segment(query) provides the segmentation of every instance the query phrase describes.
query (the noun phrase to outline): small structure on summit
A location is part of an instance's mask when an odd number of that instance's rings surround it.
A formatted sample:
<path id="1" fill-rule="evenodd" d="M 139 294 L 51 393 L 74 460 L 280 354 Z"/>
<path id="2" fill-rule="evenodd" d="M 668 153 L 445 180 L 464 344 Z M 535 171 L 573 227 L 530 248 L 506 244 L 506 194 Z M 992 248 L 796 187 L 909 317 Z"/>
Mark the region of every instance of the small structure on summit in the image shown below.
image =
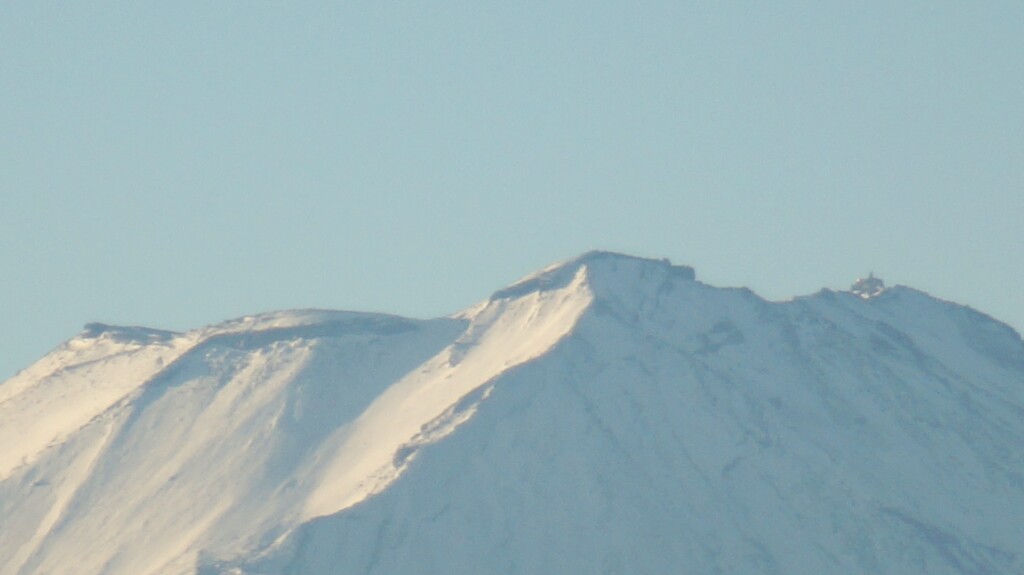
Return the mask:
<path id="1" fill-rule="evenodd" d="M 882 293 L 885 289 L 884 282 L 879 278 L 874 277 L 873 272 L 866 278 L 859 278 L 850 286 L 850 292 L 854 293 L 862 298 L 867 299 L 874 297 Z"/>

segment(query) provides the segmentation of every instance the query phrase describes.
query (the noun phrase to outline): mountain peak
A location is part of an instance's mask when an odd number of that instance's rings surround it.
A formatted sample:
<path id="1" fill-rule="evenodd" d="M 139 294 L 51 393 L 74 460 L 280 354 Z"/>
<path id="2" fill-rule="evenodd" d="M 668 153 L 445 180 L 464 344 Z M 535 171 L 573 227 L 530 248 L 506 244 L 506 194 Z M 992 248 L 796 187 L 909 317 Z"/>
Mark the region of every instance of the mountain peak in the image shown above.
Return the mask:
<path id="1" fill-rule="evenodd" d="M 644 258 L 610 251 L 592 250 L 571 259 L 556 263 L 527 276 L 508 287 L 498 291 L 492 295 L 492 300 L 521 297 L 530 293 L 563 288 L 571 282 L 581 268 L 585 268 L 589 285 L 599 294 L 608 290 L 625 280 L 630 281 L 653 277 L 681 279 L 692 281 L 696 278 L 694 269 L 689 266 L 672 264 L 669 259 Z"/>
<path id="2" fill-rule="evenodd" d="M 898 285 L 866 300 L 858 291 L 830 292 L 783 302 L 764 301 L 745 288 L 720 288 L 696 282 L 692 267 L 594 250 L 538 271 L 460 315 L 428 321 L 353 312 L 291 310 L 244 317 L 182 333 L 94 324 L 0 388 L 0 572 L 153 575 L 506 572 L 517 573 L 674 572 L 680 564 L 701 573 L 1023 573 L 1024 446 L 1024 343 L 1012 329 L 968 308 Z M 873 294 L 881 281 L 869 275 L 864 293 Z"/>
<path id="3" fill-rule="evenodd" d="M 175 332 L 138 326 L 122 326 L 93 322 L 85 325 L 80 335 L 83 339 L 97 339 L 106 337 L 114 341 L 125 343 L 132 342 L 143 344 L 170 340 L 179 335 Z"/>

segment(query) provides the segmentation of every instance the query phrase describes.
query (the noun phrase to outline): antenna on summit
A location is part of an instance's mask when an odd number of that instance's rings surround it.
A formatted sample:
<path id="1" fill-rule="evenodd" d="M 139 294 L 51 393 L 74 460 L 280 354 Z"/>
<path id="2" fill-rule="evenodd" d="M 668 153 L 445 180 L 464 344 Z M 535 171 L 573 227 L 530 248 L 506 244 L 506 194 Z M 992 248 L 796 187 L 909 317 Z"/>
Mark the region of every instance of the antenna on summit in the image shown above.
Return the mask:
<path id="1" fill-rule="evenodd" d="M 850 286 L 850 291 L 864 299 L 868 299 L 876 296 L 880 294 L 885 290 L 885 286 L 883 280 L 874 276 L 873 272 L 869 272 L 868 277 L 858 279 Z"/>

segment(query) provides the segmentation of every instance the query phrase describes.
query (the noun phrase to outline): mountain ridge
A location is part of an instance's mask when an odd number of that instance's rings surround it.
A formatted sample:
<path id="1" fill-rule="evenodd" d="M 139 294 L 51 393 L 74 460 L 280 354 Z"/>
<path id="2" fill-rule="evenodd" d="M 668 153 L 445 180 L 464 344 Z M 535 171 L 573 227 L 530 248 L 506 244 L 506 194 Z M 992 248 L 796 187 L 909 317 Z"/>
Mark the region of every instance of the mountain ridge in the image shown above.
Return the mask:
<path id="1" fill-rule="evenodd" d="M 95 338 L 107 334 L 164 340 L 193 333 L 214 333 L 240 331 L 261 331 L 279 327 L 290 322 L 300 325 L 309 325 L 360 317 L 416 321 L 430 321 L 388 313 L 323 309 L 319 308 L 294 308 L 237 317 L 183 332 L 178 332 L 154 327 L 91 322 L 86 324 L 76 338 Z M 533 291 L 546 291 L 563 287 L 581 267 L 620 262 L 632 267 L 630 276 L 641 276 L 652 271 L 661 271 L 671 278 L 697 281 L 694 268 L 687 265 L 675 264 L 666 258 L 652 258 L 605 250 L 591 250 L 578 256 L 557 262 L 530 274 L 495 292 L 485 301 L 445 316 L 451 318 L 464 318 L 476 308 L 497 299 L 520 297 Z M 881 296 L 890 297 L 898 293 L 910 293 L 967 310 L 985 319 L 1002 325 L 1020 340 L 1022 335 L 1014 327 L 986 313 L 969 306 L 938 297 L 917 288 L 898 284 L 884 288 L 866 300 Z M 780 303 L 818 297 L 849 297 L 855 294 L 854 290 L 838 290 L 825 287 L 814 293 L 794 296 L 784 300 L 770 300 L 763 298 L 747 287 L 718 287 L 717 289 L 733 289 L 747 292 L 768 303 Z"/>
<path id="2" fill-rule="evenodd" d="M 891 537 L 893 541 L 886 544 L 876 536 L 872 537 L 868 528 L 862 527 L 854 530 L 858 536 L 872 542 L 866 549 L 860 548 L 854 559 L 846 562 L 820 557 L 815 557 L 805 551 L 799 551 L 800 546 L 776 537 L 769 537 L 770 544 L 762 548 L 746 540 L 752 537 L 765 537 L 763 529 L 754 531 L 760 535 L 746 534 L 732 540 L 726 547 L 733 546 L 733 552 L 738 557 L 722 558 L 720 552 L 708 551 L 716 546 L 726 545 L 722 541 L 729 541 L 721 532 L 714 537 L 720 542 L 707 547 L 702 544 L 684 545 L 671 551 L 659 545 L 653 546 L 638 542 L 649 537 L 654 538 L 657 533 L 649 533 L 639 539 L 623 537 L 638 549 L 643 549 L 648 553 L 639 553 L 640 556 L 660 558 L 647 563 L 634 556 L 632 562 L 622 559 L 626 550 L 621 549 L 619 554 L 608 552 L 608 548 L 615 549 L 618 545 L 599 537 L 597 543 L 586 544 L 587 536 L 577 536 L 569 547 L 584 558 L 577 558 L 575 563 L 558 567 L 573 572 L 600 572 L 606 569 L 614 571 L 625 565 L 653 572 L 666 572 L 676 565 L 675 561 L 685 557 L 689 558 L 695 572 L 711 572 L 716 569 L 726 572 L 760 573 L 767 572 L 792 573 L 818 573 L 824 570 L 830 572 L 863 572 L 868 569 L 878 573 L 899 572 L 912 572 L 907 570 L 910 564 L 923 566 L 927 572 L 954 573 L 987 572 L 1013 572 L 1011 565 L 1018 561 L 1019 555 L 1014 546 L 1014 535 L 1004 536 L 1002 546 L 989 546 L 981 542 L 994 537 L 992 532 L 984 533 L 981 537 L 956 533 L 956 523 L 951 523 L 927 514 L 936 513 L 934 509 L 924 513 L 919 509 L 906 509 L 906 501 L 914 506 L 918 505 L 935 506 L 935 501 L 922 500 L 921 495 L 914 495 L 912 491 L 902 491 L 884 497 L 886 501 L 875 503 L 870 502 L 877 496 L 867 498 L 847 493 L 846 481 L 840 477 L 829 480 L 832 484 L 831 490 L 835 491 L 831 507 L 842 510 L 845 497 L 853 496 L 854 501 L 865 506 L 871 525 L 884 525 L 887 531 L 886 537 Z M 443 465 L 436 463 L 431 467 L 431 462 L 444 461 L 444 457 L 437 455 L 432 456 L 424 455 L 426 461 L 425 465 L 430 466 L 432 473 L 440 475 L 441 479 L 425 477 L 428 473 L 424 472 L 404 483 L 398 483 L 393 490 L 382 493 L 376 498 L 368 500 L 359 508 L 354 509 L 351 513 L 327 516 L 317 522 L 301 528 L 293 534 L 291 539 L 280 542 L 278 548 L 271 548 L 262 558 L 254 561 L 238 563 L 227 562 L 223 563 L 212 562 L 207 565 L 210 573 L 228 572 L 233 568 L 239 568 L 245 573 L 312 573 L 329 572 L 332 565 L 341 564 L 349 565 L 355 572 L 374 573 L 394 573 L 424 565 L 444 565 L 435 568 L 438 573 L 450 568 L 471 570 L 486 569 L 490 564 L 507 565 L 506 572 L 538 572 L 560 565 L 558 558 L 549 554 L 541 554 L 538 562 L 530 563 L 531 557 L 538 554 L 536 549 L 545 547 L 544 541 L 548 538 L 559 540 L 557 535 L 549 530 L 551 526 L 534 525 L 526 532 L 541 531 L 544 536 L 529 539 L 530 543 L 520 543 L 513 553 L 491 547 L 478 554 L 470 553 L 461 553 L 457 559 L 442 557 L 431 551 L 438 543 L 427 538 L 419 531 L 408 532 L 401 536 L 393 528 L 389 528 L 387 518 L 397 515 L 406 506 L 418 507 L 426 505 L 428 509 L 423 512 L 426 514 L 412 524 L 427 524 L 431 521 L 438 521 L 436 513 L 449 514 L 443 510 L 429 511 L 430 505 L 422 503 L 424 493 L 417 493 L 415 485 L 419 484 L 421 489 L 426 485 L 445 485 L 449 482 L 458 481 L 468 464 L 472 470 L 480 468 L 471 466 L 470 460 L 462 459 Z M 778 417 L 768 415 L 773 411 L 785 410 L 792 402 L 809 401 L 810 397 L 793 397 L 792 389 L 783 394 L 784 389 L 773 389 L 756 386 L 745 391 L 751 398 L 731 408 L 740 412 L 734 416 L 737 422 L 762 419 L 762 421 L 744 430 L 738 447 L 728 448 L 730 441 L 718 441 L 718 451 L 727 452 L 731 449 L 740 452 L 727 457 L 717 458 L 710 452 L 694 452 L 690 457 L 688 464 L 701 471 L 698 475 L 707 478 L 702 480 L 707 486 L 712 484 L 710 469 L 719 468 L 720 479 L 716 481 L 729 481 L 742 476 L 743 466 L 750 466 L 749 459 L 758 456 L 765 457 L 763 451 L 770 451 L 777 446 L 792 443 L 795 439 L 786 439 L 783 422 Z M 598 377 L 592 368 L 593 364 L 600 366 L 611 350 L 589 341 L 593 336 L 588 334 L 601 333 L 608 334 L 612 326 L 617 326 L 628 331 L 630 325 L 614 313 L 609 313 L 606 308 L 598 307 L 590 308 L 580 319 L 581 324 L 589 322 L 604 322 L 600 330 L 592 325 L 578 325 L 575 331 L 559 342 L 551 352 L 537 361 L 551 363 L 551 358 L 568 345 L 577 351 L 571 352 L 584 355 L 578 362 L 590 374 L 580 378 L 580 387 L 574 387 L 571 395 L 592 398 L 582 402 L 583 407 L 581 415 L 585 420 L 594 421 L 592 429 L 596 429 L 598 434 L 605 437 L 615 437 L 619 439 L 599 443 L 603 445 L 621 445 L 621 437 L 636 437 L 635 433 L 616 433 L 614 422 L 621 422 L 621 416 L 600 418 L 596 420 L 591 420 L 592 414 L 610 410 L 614 411 L 618 409 L 616 405 L 629 404 L 630 400 L 604 401 L 595 401 L 588 390 L 593 390 L 583 382 L 593 383 L 592 378 Z M 721 366 L 714 368 L 700 367 L 702 359 L 722 354 L 754 339 L 750 326 L 742 325 L 737 329 L 738 321 L 723 324 L 720 316 L 704 323 L 704 329 L 690 334 L 676 333 L 677 340 L 664 345 L 665 349 L 689 351 L 687 362 L 693 370 L 694 380 L 701 381 L 717 381 L 726 388 L 737 385 L 736 380 L 726 374 L 715 374 L 715 371 L 722 370 Z M 873 460 L 869 450 L 862 447 L 854 448 L 855 443 L 850 442 L 865 428 L 869 428 L 870 418 L 885 418 L 884 412 L 874 413 L 853 407 L 852 398 L 844 397 L 845 392 L 833 385 L 823 397 L 824 411 L 820 417 L 826 417 L 834 425 L 849 429 L 847 433 L 849 437 L 836 440 L 854 454 L 853 463 L 847 462 L 847 466 L 858 463 L 862 459 L 866 462 Z M 872 302 L 865 301 L 858 297 L 850 295 L 841 297 L 848 306 L 845 313 L 851 313 L 860 319 L 863 329 L 871 329 L 879 331 L 874 335 L 879 346 L 888 346 L 889 353 L 894 357 L 909 354 L 913 357 L 916 353 L 913 342 L 905 339 L 897 332 L 888 331 L 871 315 L 882 316 L 886 313 L 885 309 L 879 309 L 874 306 L 885 305 L 884 300 Z M 916 481 L 924 480 L 918 467 L 926 469 L 936 465 L 915 454 L 918 449 L 909 447 L 923 440 L 930 449 L 934 449 L 933 442 L 919 437 L 915 440 L 909 440 L 908 447 L 896 451 L 899 455 L 882 464 L 893 469 L 893 474 L 909 474 L 917 477 Z M 508 497 L 492 496 L 497 500 L 505 503 L 496 505 L 486 497 L 479 501 L 474 502 L 473 512 L 463 511 L 462 520 L 472 522 L 472 517 L 479 516 L 500 517 L 505 508 L 516 510 L 519 505 L 509 503 L 520 497 L 516 494 L 523 488 L 518 482 L 505 486 Z M 658 508 L 666 502 L 680 502 L 679 497 L 662 496 L 655 498 L 655 503 L 650 503 L 643 507 L 644 517 L 655 523 L 659 521 L 668 522 L 662 534 L 671 533 L 680 536 L 687 534 L 691 535 L 694 541 L 700 541 L 702 537 L 698 526 L 672 524 L 672 519 L 659 512 Z M 804 473 L 810 476 L 823 478 L 829 476 L 828 469 L 837 463 L 836 459 L 829 459 L 815 462 L 815 451 L 821 449 L 840 461 L 850 458 L 842 456 L 842 450 L 831 448 L 826 450 L 812 441 L 805 449 L 810 451 L 805 456 L 807 469 Z M 565 461 L 572 461 L 571 453 L 561 453 L 557 446 L 567 444 L 574 450 L 586 441 L 576 437 L 571 441 L 562 442 L 544 435 L 544 438 L 535 438 L 535 446 L 548 445 L 547 449 L 560 455 L 550 454 L 538 460 L 542 462 L 559 461 L 563 466 Z M 772 308 L 769 303 L 741 290 L 726 292 L 720 295 L 736 298 L 731 307 L 733 310 L 746 304 L 752 308 Z M 901 547 L 905 547 L 912 558 L 909 564 L 899 562 L 895 565 L 885 565 L 885 557 L 878 557 L 871 549 L 880 546 L 887 547 L 890 553 Z M 896 393 L 884 391 L 884 387 L 879 387 L 874 391 L 882 393 L 883 403 L 889 409 L 907 410 L 907 413 L 915 413 L 913 404 L 901 398 L 902 391 Z M 472 427 L 483 418 L 489 408 L 497 409 L 497 402 L 504 389 L 506 394 L 518 386 L 499 380 L 494 387 L 495 399 L 481 406 L 481 414 L 465 425 Z M 638 355 L 629 351 L 633 349 L 629 344 L 629 337 L 616 336 L 608 338 L 614 341 L 614 349 L 622 352 L 628 364 L 638 362 Z M 554 523 L 570 532 L 587 532 L 589 521 L 574 522 L 565 515 L 560 515 Z M 557 467 L 542 466 L 542 470 L 524 474 L 520 482 L 529 485 L 539 482 L 535 477 L 545 477 L 557 473 Z M 1004 489 L 1008 487 L 1017 490 L 1016 506 L 1020 505 L 1019 483 L 1020 471 L 1010 471 L 1003 479 Z M 799 524 L 809 518 L 787 518 L 787 513 L 776 512 L 774 517 L 780 525 L 790 524 L 798 532 L 805 531 Z M 797 316 L 802 312 L 810 312 L 816 306 L 820 306 L 822 301 L 796 301 L 785 308 L 796 310 Z M 521 372 L 517 371 L 507 376 L 517 379 L 522 386 L 532 381 L 557 382 L 566 381 L 565 377 L 548 378 L 544 377 L 517 377 Z M 987 514 L 1001 517 L 1000 522 L 1004 528 L 1014 525 L 1012 513 L 1002 512 L 990 503 Z M 878 384 L 899 383 L 901 387 L 912 383 L 894 372 L 887 375 L 883 374 L 881 378 L 874 376 Z M 388 540 L 397 537 L 403 542 L 400 548 L 413 555 L 411 557 L 403 557 L 388 553 Z M 862 464 L 855 465 L 856 473 L 862 476 L 860 481 L 873 485 L 872 489 L 881 489 L 883 494 L 886 488 L 864 473 L 869 473 Z M 899 437 L 897 431 L 906 425 L 904 417 L 894 419 L 889 417 L 886 424 L 892 437 Z M 817 387 L 815 380 L 820 375 L 820 371 L 813 369 L 796 378 L 803 380 L 808 387 Z M 842 336 L 829 346 L 839 350 L 850 343 L 850 338 L 859 339 L 857 333 Z M 712 500 L 727 498 L 715 494 L 717 489 L 707 487 L 701 488 L 696 484 L 689 489 L 700 491 L 705 490 L 705 497 Z M 570 492 L 564 492 L 546 499 L 547 505 L 557 505 L 557 501 L 574 500 Z M 517 461 L 515 465 L 499 467 L 504 472 L 515 476 L 518 465 L 528 465 L 536 460 L 532 459 Z M 801 343 L 786 342 L 785 338 L 774 338 L 769 334 L 763 334 L 760 339 L 767 341 L 772 340 L 782 341 L 783 345 L 778 349 L 783 350 L 790 344 L 795 348 L 801 348 Z M 887 442 L 886 435 L 875 432 L 872 439 L 868 438 L 867 442 L 879 448 Z M 501 418 L 492 418 L 492 425 L 510 425 L 509 421 L 511 414 L 522 412 L 517 409 L 506 413 Z M 627 458 L 632 453 L 642 452 L 642 448 L 634 446 L 629 448 L 618 447 L 611 451 L 623 454 L 622 458 Z M 948 493 L 954 493 L 967 490 L 954 482 L 946 482 L 940 489 Z M 703 430 L 702 436 L 706 441 L 708 432 L 717 428 L 720 424 L 705 419 L 704 427 L 697 427 Z M 656 322 L 659 314 L 653 313 L 647 315 L 637 314 L 633 319 L 644 322 Z M 651 365 L 638 364 L 634 369 L 639 373 L 658 370 L 656 361 Z M 728 401 L 714 388 L 704 387 L 703 392 L 710 397 L 719 397 L 718 401 Z M 852 522 L 850 519 L 837 516 L 831 520 L 840 522 L 836 524 L 840 530 L 854 528 L 841 522 Z M 592 470 L 585 473 L 576 473 L 575 476 L 586 478 L 595 477 L 600 481 L 602 473 Z M 474 481 L 462 479 L 463 482 L 475 485 L 481 483 L 486 485 L 499 480 L 488 472 L 489 481 Z M 957 306 L 951 306 L 937 300 L 932 300 L 928 302 L 944 310 L 956 310 Z M 546 516 L 539 509 L 531 509 L 527 511 L 518 511 L 527 517 Z M 476 438 L 481 432 L 480 428 L 467 429 L 462 438 Z M 823 546 L 839 547 L 836 551 L 843 549 L 842 543 L 830 542 L 826 536 L 819 544 Z M 706 518 L 715 516 L 716 506 L 705 506 L 705 512 L 699 515 Z M 520 432 L 538 426 L 536 422 L 515 426 Z M 624 398 L 631 397 L 631 387 L 624 387 L 617 392 Z M 583 514 L 596 513 L 591 518 L 595 524 L 601 524 L 598 511 L 588 511 L 584 509 Z M 856 365 L 864 361 L 868 356 L 853 356 L 848 362 Z M 445 451 L 450 442 L 429 446 L 428 449 Z M 759 361 L 768 362 L 764 365 L 755 366 L 755 371 L 771 367 L 769 358 L 762 357 Z M 567 403 L 558 401 L 539 402 L 540 405 L 558 405 L 564 409 Z M 364 536 L 366 532 L 383 534 L 383 539 L 379 538 L 375 541 Z M 662 455 L 649 460 L 648 465 L 657 470 L 659 464 L 654 463 L 666 456 Z M 806 406 L 800 406 L 792 411 L 796 413 L 812 412 L 816 411 Z M 501 460 L 489 460 L 483 467 L 501 466 Z M 806 479 L 799 480 L 800 475 L 786 477 L 792 482 L 796 480 L 798 485 L 805 484 Z M 743 489 L 755 489 L 756 483 L 750 483 L 749 478 L 743 482 Z M 975 500 L 985 493 L 976 486 L 972 489 Z M 1017 404 L 1019 406 L 1021 380 L 1018 377 L 1016 390 Z M 457 490 L 461 497 L 444 498 L 445 501 L 453 500 L 457 502 L 468 494 Z M 538 363 L 530 363 L 519 368 L 527 371 L 535 369 Z M 733 359 L 727 358 L 726 364 L 742 358 L 744 354 L 740 353 L 732 355 Z M 957 437 L 962 433 L 969 433 L 969 426 L 962 428 L 950 437 Z M 547 386 L 534 392 L 540 394 L 552 392 L 552 387 Z M 645 340 L 658 336 L 659 332 L 652 333 L 645 329 Z M 644 533 L 646 528 L 643 523 L 636 524 L 634 519 L 634 527 Z M 563 490 L 574 490 L 581 487 L 577 484 L 572 484 L 567 487 L 563 486 Z M 682 372 L 687 368 L 676 364 L 672 372 Z M 837 322 L 830 325 L 826 322 L 823 327 L 830 329 L 843 324 Z M 866 397 L 860 397 L 857 401 L 862 403 L 876 401 Z M 615 532 L 622 536 L 623 532 L 629 533 L 627 529 L 616 527 Z M 456 530 L 458 522 L 449 522 L 446 527 Z M 928 370 L 942 370 L 941 365 L 922 368 Z M 898 290 L 893 296 L 888 296 L 891 301 L 900 299 Z M 551 430 L 551 437 L 557 437 L 559 427 Z M 611 473 L 611 478 L 622 478 L 623 473 Z M 334 550 L 333 546 L 347 541 L 353 541 Z M 565 416 L 560 414 L 549 416 L 545 421 Z M 748 335 L 738 339 L 733 335 L 737 333 L 747 333 Z M 742 494 L 732 494 L 732 498 L 743 500 Z M 654 407 L 649 404 L 644 411 L 649 414 Z M 694 284 L 693 289 L 712 289 Z M 667 402 L 678 407 L 686 402 Z M 620 488 L 628 493 L 629 482 Z M 879 353 L 877 349 L 871 348 L 867 354 Z M 633 493 L 637 499 L 643 500 L 641 493 Z M 1019 535 L 1020 531 L 1019 527 L 1009 531 Z M 1021 437 L 1018 425 L 1014 437 Z M 309 549 L 319 550 L 313 554 L 303 551 Z M 948 500 L 942 497 L 937 499 L 944 501 L 943 505 L 948 505 Z M 660 420 L 668 420 L 672 417 L 666 414 Z M 458 476 L 453 476 L 449 470 L 457 470 Z M 747 505 L 758 505 L 757 498 Z M 673 561 L 664 561 L 664 556 L 672 557 Z M 636 377 L 621 377 L 626 382 Z M 858 488 L 859 492 L 868 488 L 863 485 Z M 746 567 L 740 567 L 745 561 L 740 557 L 746 557 Z M 944 377 L 937 377 L 937 381 L 942 384 Z M 930 426 L 938 423 L 934 420 L 926 424 Z M 600 558 L 605 555 L 600 561 L 594 562 L 592 558 Z M 678 468 L 674 467 L 676 475 L 681 474 Z M 945 385 L 956 384 L 951 381 L 945 381 Z M 824 433 L 827 428 L 817 424 Z M 853 384 L 856 380 L 848 380 L 846 384 Z M 469 545 L 470 550 L 476 550 L 475 545 Z M 451 549 L 445 548 L 444 553 L 451 553 Z M 1004 418 L 1002 424 L 1013 420 Z M 773 379 L 775 385 L 779 386 L 778 379 Z M 560 489 L 556 486 L 548 486 L 549 489 Z M 920 294 L 910 294 L 914 298 L 918 298 Z M 751 516 L 744 516 L 744 520 L 751 520 Z M 1019 467 L 1020 460 L 1013 463 Z M 862 373 L 863 376 L 870 376 L 870 373 Z M 673 328 L 669 327 L 667 331 L 671 333 Z M 827 431 L 821 437 L 828 437 Z M 773 308 L 778 313 L 782 313 L 777 308 Z M 440 532 L 445 532 L 444 528 L 439 528 Z M 807 537 L 814 538 L 808 532 Z M 528 567 L 523 567 L 522 563 L 526 563 Z M 469 490 L 471 495 L 476 490 Z M 578 508 L 573 513 L 581 512 Z M 740 526 L 733 524 L 733 529 Z M 850 385 L 851 390 L 857 386 Z M 820 525 L 821 519 L 815 521 Z M 497 476 L 504 474 L 498 471 Z M 777 484 L 785 485 L 786 481 Z M 612 490 L 621 493 L 620 489 Z M 852 477 L 858 476 L 851 472 Z M 582 437 L 588 437 L 585 432 Z M 992 487 L 986 484 L 986 489 Z M 662 338 L 667 334 L 661 333 Z M 738 316 L 745 315 L 738 312 Z M 416 473 L 415 469 L 409 473 Z M 661 517 L 660 520 L 651 519 Z M 866 310 L 872 313 L 865 314 Z M 610 381 L 605 385 L 611 385 Z"/>
<path id="3" fill-rule="evenodd" d="M 776 573 L 1013 573 L 1024 565 L 1024 529 L 1015 518 L 1024 513 L 1024 346 L 1017 331 L 981 313 L 900 285 L 864 296 L 827 290 L 781 302 L 769 302 L 745 288 L 718 288 L 699 282 L 691 267 L 606 252 L 591 252 L 532 274 L 462 312 L 430 321 L 367 313 L 297 310 L 249 316 L 182 333 L 90 323 L 84 332 L 0 386 L 0 437 L 6 447 L 0 456 L 0 573 L 261 573 L 546 572 L 677 572 L 684 563 L 697 572 Z"/>

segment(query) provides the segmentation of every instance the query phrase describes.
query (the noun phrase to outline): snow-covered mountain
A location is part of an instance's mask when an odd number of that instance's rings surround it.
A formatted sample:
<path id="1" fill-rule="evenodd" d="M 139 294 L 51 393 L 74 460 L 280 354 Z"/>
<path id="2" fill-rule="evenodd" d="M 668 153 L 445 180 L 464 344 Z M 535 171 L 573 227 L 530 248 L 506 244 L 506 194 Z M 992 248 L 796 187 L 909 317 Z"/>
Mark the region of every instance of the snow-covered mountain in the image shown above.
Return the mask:
<path id="1" fill-rule="evenodd" d="M 296 310 L 250 317 L 184 333 L 96 324 L 0 386 L 0 574 L 243 574 L 428 573 L 1019 574 L 1024 572 L 1024 343 L 1014 330 L 982 314 L 905 287 L 884 288 L 876 277 L 850 292 L 826 291 L 784 302 L 767 302 L 748 290 L 717 288 L 698 282 L 691 267 L 597 251 L 543 270 L 454 316 L 426 321 L 384 315 Z"/>

